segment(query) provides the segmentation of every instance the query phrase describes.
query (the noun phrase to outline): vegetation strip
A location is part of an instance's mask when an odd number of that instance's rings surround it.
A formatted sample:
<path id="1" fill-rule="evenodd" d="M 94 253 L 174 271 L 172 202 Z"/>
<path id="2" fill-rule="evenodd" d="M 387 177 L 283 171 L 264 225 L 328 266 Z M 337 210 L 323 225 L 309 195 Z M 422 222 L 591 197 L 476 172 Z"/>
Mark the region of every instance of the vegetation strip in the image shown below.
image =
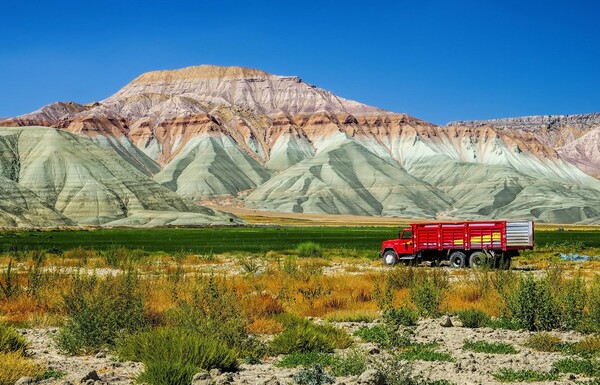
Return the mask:
<path id="1" fill-rule="evenodd" d="M 355 249 L 376 256 L 383 240 L 397 237 L 398 227 L 290 227 L 265 227 L 218 227 L 194 228 L 119 229 L 104 229 L 60 231 L 5 231 L 0 234 L 0 250 L 8 251 L 15 248 L 23 250 L 29 250 L 37 248 L 66 250 L 81 247 L 88 249 L 105 250 L 116 247 L 126 246 L 132 249 L 142 249 L 149 252 L 175 252 L 186 251 L 206 254 L 211 252 L 218 253 L 237 251 L 248 252 L 258 252 L 291 250 L 301 243 L 310 241 L 318 244 L 325 249 Z M 536 246 L 538 249 L 569 250 L 595 247 L 600 249 L 600 230 L 575 230 L 571 231 L 535 231 Z"/>

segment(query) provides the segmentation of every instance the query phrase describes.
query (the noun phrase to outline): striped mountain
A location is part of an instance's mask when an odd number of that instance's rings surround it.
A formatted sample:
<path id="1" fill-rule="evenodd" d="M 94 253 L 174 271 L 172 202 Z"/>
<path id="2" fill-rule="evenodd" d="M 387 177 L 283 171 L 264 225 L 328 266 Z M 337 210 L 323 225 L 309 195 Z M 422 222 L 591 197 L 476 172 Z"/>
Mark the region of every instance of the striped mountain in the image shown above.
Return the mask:
<path id="1" fill-rule="evenodd" d="M 432 218 L 527 218 L 543 221 L 567 223 L 600 223 L 600 181 L 579 169 L 587 171 L 577 154 L 587 151 L 577 147 L 569 152 L 564 142 L 522 127 L 505 128 L 489 124 L 457 124 L 437 126 L 406 114 L 395 113 L 342 98 L 293 76 L 276 76 L 259 70 L 237 67 L 198 66 L 178 70 L 149 72 L 140 76 L 113 95 L 102 101 L 84 105 L 59 102 L 29 114 L 0 121 L 0 125 L 12 127 L 38 125 L 56 128 L 89 138 L 98 145 L 118 154 L 128 165 L 186 199 L 201 201 L 227 196 L 237 197 L 246 207 L 278 211 Z"/>

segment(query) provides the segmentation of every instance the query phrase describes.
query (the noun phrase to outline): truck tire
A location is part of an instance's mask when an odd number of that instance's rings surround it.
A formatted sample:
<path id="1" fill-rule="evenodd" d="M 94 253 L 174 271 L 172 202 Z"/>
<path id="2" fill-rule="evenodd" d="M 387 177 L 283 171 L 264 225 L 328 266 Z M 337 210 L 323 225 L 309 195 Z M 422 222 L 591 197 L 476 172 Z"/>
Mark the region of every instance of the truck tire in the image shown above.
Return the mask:
<path id="1" fill-rule="evenodd" d="M 454 268 L 464 268 L 466 265 L 466 256 L 463 252 L 459 251 L 455 251 L 450 255 L 449 260 L 450 266 Z"/>
<path id="2" fill-rule="evenodd" d="M 469 266 L 472 268 L 481 268 L 488 265 L 488 258 L 486 254 L 480 251 L 475 251 L 470 255 L 469 262 Z"/>
<path id="3" fill-rule="evenodd" d="M 392 250 L 388 250 L 384 252 L 383 257 L 383 263 L 387 266 L 394 266 L 397 262 L 397 257 L 396 253 Z"/>

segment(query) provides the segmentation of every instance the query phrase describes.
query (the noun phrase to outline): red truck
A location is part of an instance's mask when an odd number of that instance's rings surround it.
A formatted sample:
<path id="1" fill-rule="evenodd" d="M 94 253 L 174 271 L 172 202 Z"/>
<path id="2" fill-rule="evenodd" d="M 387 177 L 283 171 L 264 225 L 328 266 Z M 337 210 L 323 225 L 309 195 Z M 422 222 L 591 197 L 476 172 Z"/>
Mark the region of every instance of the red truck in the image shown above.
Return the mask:
<path id="1" fill-rule="evenodd" d="M 508 267 L 512 257 L 518 255 L 519 250 L 533 249 L 534 243 L 534 223 L 530 221 L 516 221 L 493 220 L 487 221 L 439 222 L 415 223 L 404 229 L 399 233 L 398 239 L 387 240 L 382 243 L 381 256 L 385 265 L 392 266 L 399 262 L 407 264 L 414 264 L 424 261 L 429 261 L 439 265 L 443 261 L 448 261 L 451 267 L 459 268 L 468 267 L 479 267 L 485 265 L 496 267 Z"/>

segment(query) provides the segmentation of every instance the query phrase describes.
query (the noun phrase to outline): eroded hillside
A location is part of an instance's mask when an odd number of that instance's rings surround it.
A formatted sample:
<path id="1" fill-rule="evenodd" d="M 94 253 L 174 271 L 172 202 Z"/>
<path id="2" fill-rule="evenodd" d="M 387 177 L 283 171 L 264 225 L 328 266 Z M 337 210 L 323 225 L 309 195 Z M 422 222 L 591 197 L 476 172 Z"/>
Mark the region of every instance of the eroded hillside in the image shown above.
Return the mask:
<path id="1" fill-rule="evenodd" d="M 114 152 L 137 173 L 144 174 L 186 199 L 198 201 L 227 196 L 239 198 L 246 207 L 291 212 L 442 218 L 529 218 L 542 221 L 595 223 L 600 221 L 600 182 L 592 176 L 597 163 L 598 136 L 589 127 L 595 120 L 571 120 L 538 131 L 516 123 L 509 126 L 488 122 L 462 122 L 440 127 L 404 114 L 397 114 L 342 98 L 293 76 L 277 76 L 258 70 L 236 67 L 199 66 L 171 71 L 156 71 L 141 75 L 109 98 L 92 104 L 56 103 L 29 114 L 0 121 L 3 126 L 41 125 L 54 127 L 90 138 L 97 144 Z"/>

